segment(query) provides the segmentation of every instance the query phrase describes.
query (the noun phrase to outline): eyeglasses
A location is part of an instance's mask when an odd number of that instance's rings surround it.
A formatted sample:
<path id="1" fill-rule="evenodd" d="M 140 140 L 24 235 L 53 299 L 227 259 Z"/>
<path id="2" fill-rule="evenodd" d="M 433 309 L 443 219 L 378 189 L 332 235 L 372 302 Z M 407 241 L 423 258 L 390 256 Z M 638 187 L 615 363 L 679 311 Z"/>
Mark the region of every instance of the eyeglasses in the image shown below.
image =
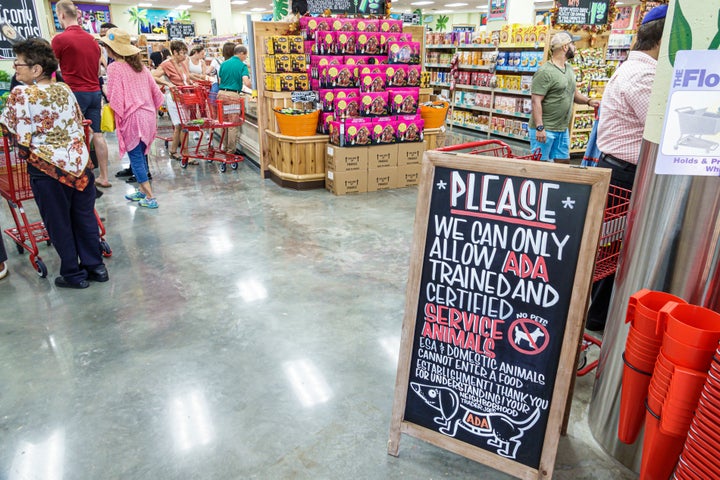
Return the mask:
<path id="1" fill-rule="evenodd" d="M 19 63 L 16 61 L 13 62 L 13 67 L 15 68 L 23 66 L 25 67 L 29 67 L 33 65 L 31 65 L 26 63 Z"/>

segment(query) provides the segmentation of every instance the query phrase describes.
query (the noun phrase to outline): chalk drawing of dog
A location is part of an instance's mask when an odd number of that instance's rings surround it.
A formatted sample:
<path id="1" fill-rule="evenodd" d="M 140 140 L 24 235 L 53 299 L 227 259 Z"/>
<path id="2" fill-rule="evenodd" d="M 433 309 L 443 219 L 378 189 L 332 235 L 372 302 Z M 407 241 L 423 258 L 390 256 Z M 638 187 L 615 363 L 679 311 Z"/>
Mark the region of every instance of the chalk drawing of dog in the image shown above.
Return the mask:
<path id="1" fill-rule="evenodd" d="M 413 391 L 431 407 L 440 412 L 441 415 L 433 419 L 436 424 L 441 425 L 440 432 L 451 437 L 456 435 L 458 426 L 477 436 L 490 438 L 487 443 L 496 449 L 496 454 L 508 458 L 515 458 L 524 432 L 532 427 L 540 417 L 539 407 L 524 420 L 520 422 L 513 421 L 509 416 L 499 413 L 488 413 L 472 410 L 460 404 L 459 397 L 456 392 L 446 387 L 420 384 L 412 381 L 410 385 Z"/>
<path id="2" fill-rule="evenodd" d="M 538 326 L 529 336 L 528 336 L 518 324 L 514 330 L 514 343 L 519 346 L 519 342 L 522 340 L 526 341 L 530 347 L 537 347 L 537 341 L 539 338 L 544 336 L 544 334 Z"/>

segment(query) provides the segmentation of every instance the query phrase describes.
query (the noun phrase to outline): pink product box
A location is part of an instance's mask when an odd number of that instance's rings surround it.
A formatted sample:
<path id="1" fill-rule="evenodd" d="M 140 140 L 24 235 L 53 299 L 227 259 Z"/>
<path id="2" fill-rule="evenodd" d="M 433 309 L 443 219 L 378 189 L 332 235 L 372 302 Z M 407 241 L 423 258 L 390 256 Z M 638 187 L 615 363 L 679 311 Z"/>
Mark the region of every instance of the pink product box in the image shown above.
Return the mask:
<path id="1" fill-rule="evenodd" d="M 393 63 L 410 64 L 420 64 L 420 42 L 391 42 L 393 41 L 387 43 L 388 63 L 393 64 Z"/>
<path id="2" fill-rule="evenodd" d="M 358 32 L 379 32 L 379 25 L 380 21 L 376 19 L 357 19 L 356 28 Z"/>
<path id="3" fill-rule="evenodd" d="M 330 112 L 324 112 L 320 114 L 320 120 L 318 126 L 318 132 L 322 134 L 328 134 L 330 129 L 330 122 L 334 121 L 334 113 Z"/>
<path id="4" fill-rule="evenodd" d="M 345 55 L 343 63 L 347 64 L 356 65 L 367 65 L 371 57 L 370 56 L 352 55 Z"/>
<path id="5" fill-rule="evenodd" d="M 407 87 L 419 87 L 421 82 L 421 78 L 422 66 L 420 65 L 406 65 L 407 73 Z"/>
<path id="6" fill-rule="evenodd" d="M 380 33 L 360 32 L 357 36 L 357 53 L 361 55 L 379 55 L 384 53 L 381 43 Z"/>
<path id="7" fill-rule="evenodd" d="M 423 141 L 424 120 L 422 119 L 421 115 L 401 115 L 397 117 L 396 142 L 418 142 Z"/>
<path id="8" fill-rule="evenodd" d="M 381 19 L 379 22 L 379 30 L 382 32 L 398 32 L 398 33 L 402 32 L 403 24 L 402 20 L 386 19 Z"/>
<path id="9" fill-rule="evenodd" d="M 386 70 L 387 82 L 387 87 L 406 87 L 407 85 L 408 74 L 407 65 L 401 65 L 389 65 Z"/>
<path id="10" fill-rule="evenodd" d="M 316 48 L 317 52 L 321 55 L 333 55 L 337 53 L 337 32 L 329 31 L 318 31 L 316 34 Z"/>
<path id="11" fill-rule="evenodd" d="M 358 65 L 360 74 L 366 73 L 364 74 L 375 73 L 381 73 L 387 76 L 387 71 L 390 66 L 385 64 L 369 64 L 365 65 Z"/>
<path id="12" fill-rule="evenodd" d="M 390 114 L 413 114 L 417 113 L 417 109 L 419 94 L 419 88 L 394 88 L 388 90 L 390 109 Z"/>
<path id="13" fill-rule="evenodd" d="M 400 41 L 401 36 L 405 37 L 402 33 L 388 32 L 384 32 L 380 31 L 381 37 L 381 45 L 385 45 L 390 42 L 396 42 Z"/>
<path id="14" fill-rule="evenodd" d="M 334 102 L 334 112 L 336 118 L 341 119 L 344 117 L 360 117 L 360 97 L 340 98 L 335 97 Z"/>
<path id="15" fill-rule="evenodd" d="M 372 92 L 370 93 L 363 93 L 361 97 L 361 114 L 366 117 L 388 116 L 388 96 L 387 92 Z"/>
<path id="16" fill-rule="evenodd" d="M 361 92 L 384 92 L 386 89 L 386 77 L 384 73 L 360 73 L 360 88 Z"/>
<path id="17" fill-rule="evenodd" d="M 345 146 L 349 147 L 356 146 L 366 146 L 372 143 L 372 133 L 373 124 L 371 119 L 367 118 L 353 118 L 351 119 L 347 119 L 345 125 Z"/>
<path id="18" fill-rule="evenodd" d="M 315 33 L 318 31 L 327 31 L 331 30 L 331 18 L 312 17 L 304 16 L 299 19 L 300 28 L 304 38 L 307 40 L 315 39 Z"/>
<path id="19" fill-rule="evenodd" d="M 316 54 L 316 44 L 315 40 L 306 40 L 302 43 L 304 44 L 304 49 L 306 54 Z"/>
<path id="20" fill-rule="evenodd" d="M 354 88 L 358 86 L 358 66 L 342 64 L 340 65 L 329 65 L 325 67 L 320 67 L 320 85 L 324 88 Z"/>
<path id="21" fill-rule="evenodd" d="M 337 32 L 337 48 L 339 54 L 348 55 L 354 55 L 356 52 L 356 46 L 357 38 L 355 32 L 347 32 L 343 31 L 341 32 Z"/>
<path id="22" fill-rule="evenodd" d="M 397 128 L 397 121 L 390 117 L 383 117 L 374 119 L 374 125 L 372 131 L 372 138 L 373 144 L 390 144 L 395 143 L 396 132 Z"/>
<path id="23" fill-rule="evenodd" d="M 316 91 L 320 89 L 320 84 L 318 79 L 311 79 L 310 82 L 310 86 L 311 90 Z"/>
<path id="24" fill-rule="evenodd" d="M 381 64 L 385 65 L 388 64 L 388 60 L 387 55 L 375 55 L 373 56 L 368 56 L 368 64 L 377 65 Z"/>
<path id="25" fill-rule="evenodd" d="M 357 20 L 348 18 L 332 18 L 331 30 L 339 32 L 341 31 L 348 32 L 352 32 L 356 30 L 356 26 Z"/>
<path id="26" fill-rule="evenodd" d="M 335 90 L 331 89 L 319 89 L 318 92 L 321 107 L 321 111 L 326 112 L 333 112 L 334 108 Z"/>
<path id="27" fill-rule="evenodd" d="M 340 56 L 320 55 L 311 55 L 310 72 L 310 79 L 320 79 L 321 74 L 321 70 L 330 65 L 338 65 L 342 63 L 344 57 Z"/>
<path id="28" fill-rule="evenodd" d="M 335 145 L 340 146 L 344 146 L 344 140 L 342 145 L 340 139 L 340 122 L 336 120 L 331 120 L 328 124 L 329 143 Z M 344 131 L 343 134 L 344 137 Z"/>

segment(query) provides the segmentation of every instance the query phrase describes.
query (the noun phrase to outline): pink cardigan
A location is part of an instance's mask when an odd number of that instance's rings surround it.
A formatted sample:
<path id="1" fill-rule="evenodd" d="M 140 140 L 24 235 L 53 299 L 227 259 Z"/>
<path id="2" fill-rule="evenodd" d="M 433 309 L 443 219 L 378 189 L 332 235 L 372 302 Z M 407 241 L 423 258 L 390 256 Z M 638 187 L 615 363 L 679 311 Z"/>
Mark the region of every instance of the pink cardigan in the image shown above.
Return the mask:
<path id="1" fill-rule="evenodd" d="M 164 98 L 147 67 L 138 73 L 124 61 L 114 61 L 107 68 L 108 79 L 106 88 L 108 101 L 115 113 L 116 127 L 120 157 L 137 146 L 141 141 L 146 144 L 146 154 L 155 137 L 157 126 L 156 122 L 157 110 L 163 103 Z"/>

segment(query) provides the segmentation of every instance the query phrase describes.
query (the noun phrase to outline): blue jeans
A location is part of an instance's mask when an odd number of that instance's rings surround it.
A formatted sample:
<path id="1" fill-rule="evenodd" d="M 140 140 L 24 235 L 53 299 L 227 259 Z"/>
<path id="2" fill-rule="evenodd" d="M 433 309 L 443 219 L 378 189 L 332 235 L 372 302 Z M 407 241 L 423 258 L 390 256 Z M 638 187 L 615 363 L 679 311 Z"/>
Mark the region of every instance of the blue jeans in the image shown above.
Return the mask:
<path id="1" fill-rule="evenodd" d="M 553 131 L 545 130 L 547 137 L 544 143 L 539 142 L 536 137 L 537 129 L 530 129 L 530 135 L 531 151 L 535 152 L 539 148 L 542 154 L 541 160 L 551 162 L 555 159 L 569 159 L 569 133 L 567 129 L 563 131 Z"/>
<path id="2" fill-rule="evenodd" d="M 137 146 L 128 152 L 128 158 L 129 156 L 132 171 L 136 178 L 138 183 L 141 184 L 148 181 L 148 171 L 147 169 L 145 152 L 146 146 L 142 141 Z"/>
<path id="3" fill-rule="evenodd" d="M 95 134 L 101 132 L 100 126 L 102 103 L 102 94 L 100 90 L 93 92 L 73 92 L 80 107 L 82 113 L 84 117 L 92 122 L 92 130 Z"/>

